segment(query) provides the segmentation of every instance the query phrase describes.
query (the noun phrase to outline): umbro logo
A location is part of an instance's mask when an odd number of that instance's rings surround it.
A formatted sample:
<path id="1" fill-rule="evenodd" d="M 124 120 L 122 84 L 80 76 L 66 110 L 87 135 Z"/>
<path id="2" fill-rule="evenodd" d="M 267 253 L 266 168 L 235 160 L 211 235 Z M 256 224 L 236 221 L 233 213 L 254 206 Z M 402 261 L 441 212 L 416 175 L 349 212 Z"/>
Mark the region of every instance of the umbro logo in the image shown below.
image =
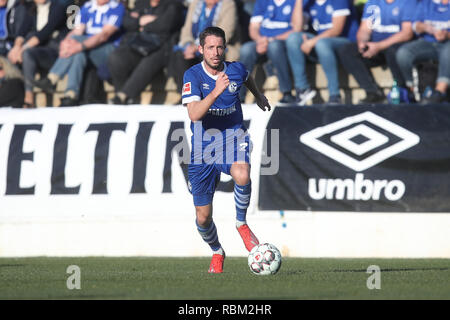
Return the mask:
<path id="1" fill-rule="evenodd" d="M 392 122 L 373 113 L 368 111 L 354 116 L 348 117 L 321 127 L 316 128 L 300 136 L 300 141 L 311 148 L 355 171 L 360 172 L 372 167 L 387 159 L 416 145 L 420 140 L 419 136 Z"/>

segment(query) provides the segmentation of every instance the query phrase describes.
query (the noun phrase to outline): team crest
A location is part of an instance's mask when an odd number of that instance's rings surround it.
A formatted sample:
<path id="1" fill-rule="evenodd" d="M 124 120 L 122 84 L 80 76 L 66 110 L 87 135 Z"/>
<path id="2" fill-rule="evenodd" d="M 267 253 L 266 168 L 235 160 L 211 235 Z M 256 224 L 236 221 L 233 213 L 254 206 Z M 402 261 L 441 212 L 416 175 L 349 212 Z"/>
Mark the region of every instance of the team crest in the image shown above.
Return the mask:
<path id="1" fill-rule="evenodd" d="M 229 92 L 232 93 L 236 92 L 237 88 L 237 83 L 233 81 L 231 82 L 230 83 L 228 87 Z"/>
<path id="2" fill-rule="evenodd" d="M 392 11 L 392 15 L 394 16 L 398 16 L 400 12 L 400 11 L 399 7 L 395 7 Z"/>
<path id="3" fill-rule="evenodd" d="M 288 5 L 284 7 L 282 11 L 284 15 L 290 15 L 292 10 L 290 5 Z"/>

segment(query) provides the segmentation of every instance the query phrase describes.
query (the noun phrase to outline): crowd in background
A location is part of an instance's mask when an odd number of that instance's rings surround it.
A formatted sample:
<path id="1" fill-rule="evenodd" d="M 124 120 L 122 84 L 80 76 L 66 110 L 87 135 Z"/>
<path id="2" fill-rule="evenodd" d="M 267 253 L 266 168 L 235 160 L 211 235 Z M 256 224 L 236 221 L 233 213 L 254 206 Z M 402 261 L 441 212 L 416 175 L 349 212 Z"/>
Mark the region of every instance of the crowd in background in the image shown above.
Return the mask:
<path id="1" fill-rule="evenodd" d="M 74 106 L 86 103 L 139 104 L 141 94 L 157 75 L 165 73 L 173 78 L 180 93 L 184 71 L 202 59 L 198 49 L 200 31 L 209 26 L 220 26 L 227 35 L 226 60 L 240 61 L 252 72 L 256 64 L 261 64 L 267 76 L 276 75 L 282 95 L 279 104 L 304 105 L 313 99 L 317 93 L 306 72 L 308 63 L 320 64 L 326 76 L 329 96 L 327 104 L 339 104 L 343 102 L 340 92 L 339 67 L 352 75 L 367 95 L 359 103 L 440 103 L 449 101 L 450 65 L 450 0 L 189 0 L 136 0 L 131 6 L 118 0 L 93 0 L 80 3 L 72 0 L 0 0 L 0 106 L 35 108 L 35 86 L 49 94 L 54 94 L 59 81 L 68 76 L 60 106 Z M 376 82 L 370 69 L 376 66 L 386 66 L 392 74 L 393 87 L 387 97 Z M 427 71 L 417 77 L 418 66 L 429 63 L 437 75 L 431 79 Z M 107 81 L 114 86 L 115 96 L 107 102 L 102 82 Z M 418 87 L 417 79 L 427 84 L 426 88 Z M 246 94 L 244 88 L 239 94 L 243 102 Z"/>

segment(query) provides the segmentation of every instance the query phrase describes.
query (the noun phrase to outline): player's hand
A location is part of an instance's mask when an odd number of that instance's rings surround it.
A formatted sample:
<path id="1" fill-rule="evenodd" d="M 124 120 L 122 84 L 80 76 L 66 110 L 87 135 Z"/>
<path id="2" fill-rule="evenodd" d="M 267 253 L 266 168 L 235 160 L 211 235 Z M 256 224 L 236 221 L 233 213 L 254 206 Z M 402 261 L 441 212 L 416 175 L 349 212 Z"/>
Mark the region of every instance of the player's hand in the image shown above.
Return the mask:
<path id="1" fill-rule="evenodd" d="M 183 53 L 185 59 L 188 60 L 194 59 L 198 48 L 195 44 L 189 44 L 185 49 Z"/>
<path id="2" fill-rule="evenodd" d="M 215 86 L 214 91 L 216 92 L 216 96 L 218 96 L 229 86 L 230 82 L 228 76 L 228 75 L 223 72 L 220 72 L 218 75 Z"/>
<path id="3" fill-rule="evenodd" d="M 445 41 L 447 38 L 447 31 L 445 30 L 435 30 L 433 34 L 436 40 L 439 42 Z"/>
<path id="4" fill-rule="evenodd" d="M 7 56 L 9 60 L 12 64 L 16 64 L 20 62 L 21 58 L 21 52 L 20 47 L 16 46 L 14 46 L 9 52 Z"/>
<path id="5" fill-rule="evenodd" d="M 266 53 L 268 48 L 268 44 L 269 42 L 267 37 L 260 37 L 256 42 L 256 49 L 257 53 L 261 55 Z"/>
<path id="6" fill-rule="evenodd" d="M 360 54 L 362 54 L 366 51 L 368 47 L 367 46 L 367 41 L 359 41 L 358 43 L 357 41 L 358 50 Z"/>
<path id="7" fill-rule="evenodd" d="M 376 42 L 367 42 L 367 44 L 366 42 L 367 48 L 365 51 L 362 55 L 364 58 L 369 58 L 369 59 L 377 55 L 380 50 L 379 44 Z"/>
<path id="8" fill-rule="evenodd" d="M 270 111 L 271 109 L 271 108 L 270 104 L 268 100 L 265 96 L 261 94 L 261 95 L 256 98 L 256 101 L 255 101 L 259 108 L 263 110 L 264 111 Z"/>
<path id="9" fill-rule="evenodd" d="M 314 38 L 308 39 L 308 38 L 304 33 L 303 35 L 303 42 L 300 48 L 306 55 L 309 55 L 313 49 L 315 45 L 316 41 Z"/>
<path id="10" fill-rule="evenodd" d="M 157 17 L 155 15 L 147 14 L 148 15 L 144 15 L 139 18 L 139 26 L 143 27 L 144 26 L 154 21 Z"/>

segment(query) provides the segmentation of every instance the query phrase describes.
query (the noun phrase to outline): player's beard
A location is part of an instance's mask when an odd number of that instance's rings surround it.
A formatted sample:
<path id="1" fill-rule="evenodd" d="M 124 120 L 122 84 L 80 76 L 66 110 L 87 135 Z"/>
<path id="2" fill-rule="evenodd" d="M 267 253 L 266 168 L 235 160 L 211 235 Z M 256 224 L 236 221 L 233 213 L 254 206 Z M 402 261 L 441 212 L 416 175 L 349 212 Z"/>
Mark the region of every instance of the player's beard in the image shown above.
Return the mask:
<path id="1" fill-rule="evenodd" d="M 216 65 L 212 64 L 211 62 L 206 59 L 204 59 L 206 64 L 211 68 L 215 70 L 221 71 L 223 68 L 224 56 L 218 56 L 220 57 L 216 57 L 220 60 L 218 64 Z"/>

